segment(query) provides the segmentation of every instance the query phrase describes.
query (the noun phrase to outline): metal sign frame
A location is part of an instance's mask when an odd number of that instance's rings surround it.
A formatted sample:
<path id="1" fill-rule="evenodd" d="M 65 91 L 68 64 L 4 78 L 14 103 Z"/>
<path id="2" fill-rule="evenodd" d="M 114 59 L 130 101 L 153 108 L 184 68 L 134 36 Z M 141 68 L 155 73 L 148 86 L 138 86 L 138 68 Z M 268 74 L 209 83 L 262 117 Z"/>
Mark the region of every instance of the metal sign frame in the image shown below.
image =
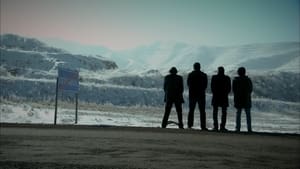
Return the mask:
<path id="1" fill-rule="evenodd" d="M 63 91 L 71 92 L 75 93 L 76 100 L 75 115 L 75 124 L 77 124 L 78 120 L 78 101 L 79 83 L 79 71 L 65 68 L 58 68 L 58 75 L 56 83 L 56 91 L 55 108 L 54 121 L 54 125 L 58 124 L 57 123 L 57 114 L 58 96 L 58 92 L 60 91 L 65 92 Z"/>

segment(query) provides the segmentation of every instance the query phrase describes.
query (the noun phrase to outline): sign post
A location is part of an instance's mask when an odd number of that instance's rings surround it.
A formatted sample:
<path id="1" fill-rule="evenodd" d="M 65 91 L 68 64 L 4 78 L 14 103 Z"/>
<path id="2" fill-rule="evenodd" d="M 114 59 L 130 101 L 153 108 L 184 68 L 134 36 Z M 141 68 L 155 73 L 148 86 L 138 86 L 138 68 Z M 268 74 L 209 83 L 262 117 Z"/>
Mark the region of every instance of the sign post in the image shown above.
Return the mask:
<path id="1" fill-rule="evenodd" d="M 75 124 L 77 124 L 78 118 L 78 100 L 79 82 L 79 71 L 65 68 L 58 68 L 58 76 L 56 84 L 56 95 L 55 106 L 54 125 L 56 125 L 57 117 L 57 109 L 58 95 L 58 91 L 64 91 L 71 92 L 75 93 L 76 102 L 75 115 Z"/>
<path id="2" fill-rule="evenodd" d="M 57 78 L 56 85 L 56 93 L 55 106 L 55 110 L 54 121 L 54 125 L 56 125 L 57 115 L 57 110 L 58 96 L 58 79 L 60 78 Z"/>
<path id="3" fill-rule="evenodd" d="M 77 124 L 78 120 L 78 93 L 75 94 L 76 98 L 76 102 L 75 115 L 75 124 Z"/>

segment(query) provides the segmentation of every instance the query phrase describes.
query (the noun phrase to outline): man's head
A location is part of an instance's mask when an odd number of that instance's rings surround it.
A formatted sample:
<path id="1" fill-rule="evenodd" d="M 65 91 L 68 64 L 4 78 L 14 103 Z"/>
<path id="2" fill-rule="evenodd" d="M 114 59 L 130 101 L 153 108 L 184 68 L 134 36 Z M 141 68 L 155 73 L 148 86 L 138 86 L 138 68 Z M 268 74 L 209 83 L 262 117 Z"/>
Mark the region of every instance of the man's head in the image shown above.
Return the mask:
<path id="1" fill-rule="evenodd" d="M 173 67 L 169 70 L 170 74 L 177 74 L 178 71 L 177 71 L 176 67 Z"/>
<path id="2" fill-rule="evenodd" d="M 245 76 L 246 72 L 246 69 L 244 67 L 240 67 L 240 69 L 239 67 L 237 72 L 239 76 Z"/>
<path id="3" fill-rule="evenodd" d="M 224 67 L 220 66 L 219 68 L 218 66 L 218 74 L 223 75 L 224 75 L 225 72 Z"/>
<path id="4" fill-rule="evenodd" d="M 196 70 L 200 71 L 201 67 L 200 63 L 199 62 L 195 62 L 197 63 L 194 63 L 193 68 L 194 66 L 194 70 Z"/>

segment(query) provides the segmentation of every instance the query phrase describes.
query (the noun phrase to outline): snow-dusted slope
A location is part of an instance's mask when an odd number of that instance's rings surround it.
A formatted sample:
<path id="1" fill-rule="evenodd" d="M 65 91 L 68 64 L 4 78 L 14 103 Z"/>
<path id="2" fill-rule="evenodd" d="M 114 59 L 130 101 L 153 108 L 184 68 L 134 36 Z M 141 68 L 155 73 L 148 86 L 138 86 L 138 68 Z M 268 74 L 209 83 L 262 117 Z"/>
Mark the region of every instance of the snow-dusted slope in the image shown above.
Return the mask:
<path id="1" fill-rule="evenodd" d="M 155 106 L 162 104 L 160 96 L 162 96 L 163 77 L 172 66 L 177 66 L 185 81 L 187 76 L 187 72 L 191 71 L 193 63 L 197 61 L 201 63 L 204 71 L 208 73 L 209 79 L 216 68 L 221 65 L 225 66 L 227 73 L 233 78 L 236 74 L 236 68 L 239 66 L 244 66 L 248 69 L 248 73 L 253 80 L 254 88 L 253 96 L 257 98 L 265 98 L 284 101 L 298 102 L 300 98 L 299 61 L 299 43 L 290 42 L 282 43 L 247 45 L 236 47 L 207 47 L 190 45 L 183 43 L 164 43 L 158 42 L 148 46 L 143 46 L 131 50 L 114 52 L 109 50 L 104 50 L 104 53 L 98 53 L 102 56 L 87 56 L 80 54 L 73 54 L 57 48 L 50 47 L 39 41 L 34 39 L 29 39 L 14 35 L 1 36 L 1 47 L 0 45 L 1 59 L 0 74 L 2 91 L 1 96 L 9 97 L 13 95 L 20 97 L 30 98 L 32 93 L 39 93 L 39 99 L 47 99 L 52 96 L 53 89 L 57 72 L 56 68 L 60 65 L 80 69 L 80 73 L 81 97 L 82 101 L 119 104 L 124 105 L 146 104 Z M 105 57 L 105 52 L 109 58 L 117 62 L 120 69 L 116 69 L 116 64 Z M 25 84 L 28 86 L 26 90 L 22 90 Z M 125 96 L 118 98 L 113 96 L 119 96 Z M 32 90 L 31 86 L 36 86 Z M 210 90 L 208 87 L 208 94 Z"/>
<path id="2" fill-rule="evenodd" d="M 204 71 L 208 73 L 209 83 L 212 74 L 221 64 L 233 80 L 236 75 L 236 68 L 241 65 L 246 67 L 254 85 L 253 96 L 253 126 L 263 131 L 299 132 L 300 85 L 299 72 L 299 43 L 291 42 L 264 44 L 257 44 L 229 47 L 209 47 L 193 45 L 182 43 L 159 42 L 125 51 L 113 51 L 103 47 L 75 46 L 77 50 L 73 50 L 75 45 L 64 48 L 65 44 L 54 43 L 52 48 L 36 39 L 31 39 L 13 35 L 3 35 L 1 39 L 0 51 L 1 56 L 0 61 L 0 106 L 1 122 L 51 123 L 53 116 L 48 114 L 55 110 L 36 108 L 26 105 L 22 102 L 49 104 L 54 103 L 57 71 L 57 66 L 65 66 L 80 69 L 80 80 L 79 101 L 80 105 L 90 106 L 90 104 L 111 105 L 113 112 L 89 112 L 80 109 L 81 114 L 78 123 L 99 124 L 105 124 L 108 118 L 109 124 L 118 125 L 129 125 L 148 126 L 150 122 L 160 125 L 164 106 L 163 77 L 172 66 L 176 66 L 183 77 L 185 89 L 184 97 L 186 102 L 183 104 L 185 113 L 188 109 L 188 92 L 186 84 L 187 73 L 192 70 L 193 62 L 200 62 Z M 130 110 L 116 112 L 114 105 L 123 106 L 125 110 L 132 106 L 136 106 L 139 111 L 141 107 L 155 107 L 146 113 L 134 112 Z M 61 123 L 73 123 L 73 114 L 68 110 L 62 110 L 58 118 Z M 228 127 L 234 129 L 234 115 L 233 98 L 231 92 L 230 99 Z M 59 93 L 59 100 L 70 103 L 74 103 L 74 93 Z M 208 85 L 206 105 L 208 120 L 212 120 L 210 103 L 211 101 L 210 85 Z M 2 102 L 8 100 L 8 105 Z M 207 122 L 212 126 L 212 121 Z M 62 49 L 54 47 L 62 47 Z"/>
<path id="3" fill-rule="evenodd" d="M 194 62 L 200 62 L 202 65 L 202 69 L 207 72 L 212 72 L 216 70 L 218 66 L 224 66 L 227 71 L 235 71 L 239 66 L 243 66 L 252 71 L 278 71 L 299 72 L 300 62 L 300 42 L 284 42 L 260 44 L 252 44 L 236 46 L 219 47 L 211 46 L 192 45 L 190 44 L 175 42 L 157 42 L 147 45 L 141 46 L 131 49 L 120 51 L 115 51 L 99 46 L 94 46 L 80 45 L 72 42 L 48 40 L 47 42 L 53 46 L 58 46 L 72 53 L 85 54 L 98 54 L 115 61 L 121 70 L 137 73 L 139 73 L 155 69 L 164 74 L 173 66 L 175 66 L 182 72 L 187 72 L 191 70 Z"/>
<path id="4" fill-rule="evenodd" d="M 184 72 L 190 71 L 194 62 L 200 62 L 204 71 L 213 72 L 219 66 L 224 66 L 228 71 L 235 70 L 240 66 L 245 66 L 248 70 L 265 71 L 272 71 L 276 70 L 281 71 L 291 71 L 295 72 L 299 71 L 300 46 L 300 42 L 280 42 L 282 43 L 258 44 L 244 45 L 240 46 L 226 47 L 216 47 L 198 46 L 181 43 L 155 43 L 151 45 L 141 47 L 131 50 L 120 52 L 114 55 L 112 59 L 118 63 L 118 59 L 123 61 L 120 64 L 120 68 L 131 70 L 157 69 L 163 72 L 165 72 L 173 66 L 176 66 L 180 70 Z M 125 57 L 127 61 L 124 61 Z"/>
<path id="5" fill-rule="evenodd" d="M 0 48 L 1 56 L 1 72 L 9 72 L 15 75 L 26 75 L 31 74 L 28 76 L 33 77 L 38 74 L 40 75 L 44 74 L 46 76 L 47 75 L 56 74 L 58 66 L 68 67 L 74 69 L 79 69 L 85 71 L 96 71 L 103 70 L 116 69 L 117 65 L 112 61 L 100 56 L 94 56 L 94 57 L 68 53 L 64 50 L 57 48 L 51 47 L 35 39 L 22 37 L 16 35 L 9 34 L 0 36 L 1 40 Z"/>
<path id="6" fill-rule="evenodd" d="M 36 39 L 32 38 L 27 38 L 20 36 L 12 34 L 3 34 L 5 35 L 0 35 L 1 44 L 1 48 L 8 49 L 13 49 L 23 51 L 34 51 L 39 52 L 58 53 L 65 53 L 65 51 L 61 49 L 48 46 L 44 43 Z"/>

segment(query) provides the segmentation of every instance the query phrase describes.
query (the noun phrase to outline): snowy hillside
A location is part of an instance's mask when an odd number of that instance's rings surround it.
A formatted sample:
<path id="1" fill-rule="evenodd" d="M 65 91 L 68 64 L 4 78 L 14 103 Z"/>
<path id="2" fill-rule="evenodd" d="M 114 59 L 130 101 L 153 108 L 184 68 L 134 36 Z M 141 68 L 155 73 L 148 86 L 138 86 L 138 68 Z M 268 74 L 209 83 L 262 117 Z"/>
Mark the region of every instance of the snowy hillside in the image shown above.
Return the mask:
<path id="1" fill-rule="evenodd" d="M 263 44 L 252 44 L 236 46 L 219 47 L 209 46 L 193 45 L 184 43 L 172 42 L 157 42 L 152 44 L 141 46 L 131 49 L 120 51 L 115 51 L 99 46 L 87 46 L 65 41 L 52 39 L 45 41 L 53 46 L 58 46 L 73 53 L 84 54 L 99 54 L 110 59 L 115 61 L 118 65 L 120 69 L 132 72 L 139 73 L 147 70 L 156 69 L 165 74 L 172 66 L 176 66 L 183 73 L 191 70 L 194 62 L 200 62 L 204 71 L 211 72 L 215 71 L 218 66 L 223 65 L 227 71 L 235 71 L 237 67 L 244 66 L 253 71 L 274 71 L 299 72 L 300 62 L 300 42 L 283 42 Z"/>
<path id="2" fill-rule="evenodd" d="M 166 72 L 170 67 L 175 66 L 183 72 L 190 71 L 194 62 L 200 62 L 204 71 L 213 72 L 219 66 L 224 66 L 226 70 L 230 71 L 235 70 L 240 66 L 246 66 L 249 70 L 264 71 L 290 71 L 295 72 L 299 71 L 300 57 L 300 42 L 281 42 L 283 43 L 259 44 L 255 44 L 238 46 L 228 47 L 214 47 L 190 45 L 183 43 L 155 43 L 151 45 L 137 48 L 136 49 L 119 52 L 118 55 L 111 55 L 116 62 L 121 66 L 119 67 L 130 70 L 141 69 L 157 69 Z M 122 62 L 118 62 L 119 58 L 123 59 Z M 125 62 L 123 58 L 127 58 Z"/>
<path id="3" fill-rule="evenodd" d="M 64 50 L 48 46 L 44 43 L 36 39 L 32 38 L 27 38 L 12 34 L 6 34 L 4 35 L 0 35 L 1 43 L 1 48 L 6 49 L 12 49 L 24 51 L 34 51 L 39 52 L 58 53 L 65 53 L 65 51 Z"/>
<path id="4" fill-rule="evenodd" d="M 299 57 L 299 43 L 283 43 L 252 45 L 246 45 L 238 47 L 200 47 L 189 45 L 182 43 L 155 43 L 151 45 L 137 48 L 132 50 L 114 52 L 109 50 L 101 50 L 109 56 L 109 60 L 101 53 L 97 56 L 88 56 L 80 54 L 72 54 L 62 49 L 51 47 L 35 39 L 30 39 L 14 35 L 2 35 L 1 40 L 0 52 L 1 50 L 0 83 L 1 90 L 0 94 L 1 98 L 11 100 L 53 101 L 55 93 L 55 80 L 57 76 L 57 67 L 62 66 L 80 69 L 80 84 L 79 101 L 84 102 L 102 104 L 109 104 L 125 106 L 163 106 L 163 77 L 171 66 L 177 66 L 185 81 L 185 99 L 187 102 L 187 90 L 186 81 L 187 75 L 195 61 L 201 62 L 204 70 L 208 73 L 209 81 L 217 66 L 224 65 L 232 80 L 236 74 L 236 67 L 243 65 L 248 68 L 248 72 L 253 82 L 254 86 L 253 99 L 257 100 L 255 106 L 259 109 L 266 111 L 272 108 L 274 104 L 273 100 L 281 102 L 300 102 Z M 208 96 L 207 105 L 210 105 L 210 90 L 209 86 L 207 90 Z M 267 99 L 263 106 L 260 106 L 260 99 Z M 115 60 L 120 66 L 120 70 L 113 61 L 109 61 L 110 59 Z M 297 103 L 293 109 L 294 110 L 299 109 Z M 278 112 L 284 111 L 283 108 Z"/>
<path id="5" fill-rule="evenodd" d="M 57 67 L 60 66 L 65 67 L 69 67 L 74 69 L 78 69 L 86 71 L 91 71 L 112 70 L 117 68 L 117 66 L 114 62 L 100 56 L 94 57 L 81 55 L 77 54 L 77 55 L 69 53 L 64 50 L 58 48 L 50 47 L 43 43 L 35 39 L 30 38 L 26 38 L 16 35 L 8 34 L 6 35 L 1 35 L 1 42 L 0 46 L 1 58 L 1 74 L 5 74 L 10 73 L 13 75 L 22 75 L 30 77 L 47 77 L 57 74 Z"/>
<path id="6" fill-rule="evenodd" d="M 188 72 L 192 70 L 193 62 L 200 62 L 204 71 L 208 73 L 209 82 L 217 67 L 223 65 L 232 80 L 236 75 L 236 69 L 240 66 L 245 66 L 253 83 L 253 108 L 255 125 L 263 131 L 299 132 L 300 93 L 299 60 L 299 43 L 290 42 L 267 44 L 257 44 L 229 47 L 210 47 L 190 45 L 183 43 L 164 43 L 160 42 L 124 51 L 112 51 L 104 47 L 72 45 L 68 46 L 66 42 L 48 45 L 36 39 L 23 37 L 15 35 L 2 35 L 0 49 L 0 90 L 0 122 L 52 123 L 55 94 L 57 71 L 58 66 L 79 69 L 80 83 L 80 89 L 78 95 L 80 108 L 85 107 L 81 111 L 79 122 L 83 124 L 97 124 L 145 126 L 159 126 L 164 107 L 163 80 L 171 66 L 176 66 L 179 70 L 179 74 L 183 75 L 185 90 L 184 96 L 185 102 L 183 106 L 184 113 L 188 112 L 188 91 L 186 83 Z M 59 123 L 73 123 L 73 111 L 62 106 L 64 108 L 60 110 Z M 60 92 L 58 97 L 60 102 L 74 104 L 74 93 Z M 231 93 L 229 110 L 229 128 L 234 128 L 234 115 L 233 98 Z M 206 109 L 211 125 L 211 94 L 209 84 L 207 91 Z M 106 112 L 97 108 L 90 112 L 90 105 L 109 105 L 110 109 Z M 124 108 L 121 110 L 117 110 L 118 105 Z M 136 111 L 132 112 L 132 107 L 136 107 Z M 35 103 L 39 106 L 34 108 Z"/>

